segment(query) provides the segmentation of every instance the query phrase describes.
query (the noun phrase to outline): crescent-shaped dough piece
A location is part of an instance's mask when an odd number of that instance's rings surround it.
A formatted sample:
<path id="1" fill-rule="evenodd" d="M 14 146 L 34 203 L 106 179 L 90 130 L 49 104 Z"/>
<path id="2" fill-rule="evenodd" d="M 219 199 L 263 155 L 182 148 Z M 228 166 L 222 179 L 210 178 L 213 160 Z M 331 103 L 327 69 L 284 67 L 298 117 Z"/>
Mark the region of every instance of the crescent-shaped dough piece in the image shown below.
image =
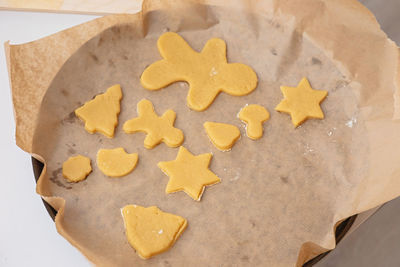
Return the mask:
<path id="1" fill-rule="evenodd" d="M 97 164 L 102 173 L 110 177 L 119 177 L 124 176 L 130 173 L 136 166 L 138 159 L 138 154 L 136 153 L 129 154 L 122 148 L 116 148 L 114 149 L 100 149 L 97 154 Z"/>

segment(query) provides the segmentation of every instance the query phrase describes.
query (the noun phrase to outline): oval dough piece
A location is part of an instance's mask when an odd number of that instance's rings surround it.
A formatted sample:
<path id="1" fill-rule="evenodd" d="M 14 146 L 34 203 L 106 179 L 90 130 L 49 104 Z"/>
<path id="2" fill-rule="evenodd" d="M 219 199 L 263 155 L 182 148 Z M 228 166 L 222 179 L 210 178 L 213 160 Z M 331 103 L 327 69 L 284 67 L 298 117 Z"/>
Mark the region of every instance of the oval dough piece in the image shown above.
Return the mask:
<path id="1" fill-rule="evenodd" d="M 124 176 L 130 173 L 136 166 L 138 159 L 138 154 L 136 153 L 129 154 L 122 148 L 116 148 L 114 149 L 100 149 L 97 154 L 97 164 L 102 173 L 110 177 L 119 177 Z"/>
<path id="2" fill-rule="evenodd" d="M 262 137 L 263 133 L 263 123 L 269 119 L 270 115 L 268 111 L 262 106 L 255 104 L 250 104 L 252 105 L 247 105 L 241 109 L 238 115 L 239 119 L 245 122 L 246 124 L 246 133 L 248 137 L 254 140 L 256 140 Z"/>
<path id="3" fill-rule="evenodd" d="M 215 147 L 222 151 L 226 151 L 231 149 L 240 136 L 240 130 L 235 126 L 230 124 L 211 122 L 204 122 L 204 127 L 208 136 Z"/>
<path id="4" fill-rule="evenodd" d="M 87 157 L 80 155 L 76 155 L 78 156 L 71 157 L 66 161 L 63 163 L 62 168 L 63 177 L 65 178 L 70 182 L 78 182 L 84 180 L 89 175 L 92 170 L 91 164 L 91 160 Z"/>
<path id="5" fill-rule="evenodd" d="M 163 252 L 169 249 L 175 242 L 186 228 L 187 224 L 187 220 L 180 216 L 164 212 L 154 206 L 146 208 L 135 205 L 127 205 L 122 209 L 122 213 L 124 221 L 126 235 L 129 243 L 136 251 L 141 258 L 146 259 Z"/>

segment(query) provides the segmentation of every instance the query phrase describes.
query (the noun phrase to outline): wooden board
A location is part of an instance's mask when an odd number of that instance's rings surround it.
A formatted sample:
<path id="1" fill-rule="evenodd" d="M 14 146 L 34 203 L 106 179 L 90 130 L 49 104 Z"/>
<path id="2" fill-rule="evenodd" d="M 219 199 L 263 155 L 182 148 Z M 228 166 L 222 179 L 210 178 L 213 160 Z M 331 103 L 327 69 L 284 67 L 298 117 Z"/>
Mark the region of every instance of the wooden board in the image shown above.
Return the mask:
<path id="1" fill-rule="evenodd" d="M 93 14 L 99 14 L 101 15 L 117 13 L 137 13 L 141 8 L 142 0 L 88 0 L 84 1 L 80 0 L 0 0 L 0 9 L 7 10 L 41 11 L 50 12 L 70 13 Z"/>
<path id="2" fill-rule="evenodd" d="M 48 12 L 73 13 L 90 14 L 97 14 L 102 15 L 120 13 L 137 13 L 141 8 L 142 0 L 62 0 L 0 0 L 0 9 L 7 10 L 43 11 Z M 362 3 L 374 13 L 383 29 L 388 35 L 390 38 L 399 44 L 400 42 L 400 31 L 398 31 L 400 23 L 399 11 L 400 11 L 400 0 L 387 0 L 383 1 L 379 0 L 358 0 Z"/>

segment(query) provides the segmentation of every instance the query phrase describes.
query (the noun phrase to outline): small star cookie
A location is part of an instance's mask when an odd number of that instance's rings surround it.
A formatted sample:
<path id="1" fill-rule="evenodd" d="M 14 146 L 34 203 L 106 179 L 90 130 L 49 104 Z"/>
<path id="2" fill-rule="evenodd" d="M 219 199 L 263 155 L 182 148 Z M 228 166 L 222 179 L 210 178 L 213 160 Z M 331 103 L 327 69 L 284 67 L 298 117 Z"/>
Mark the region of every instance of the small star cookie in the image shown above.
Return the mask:
<path id="1" fill-rule="evenodd" d="M 214 38 L 209 40 L 200 53 L 194 51 L 182 37 L 176 33 L 168 32 L 160 36 L 157 43 L 158 49 L 163 59 L 152 64 L 145 69 L 141 77 L 141 83 L 143 87 L 149 90 L 157 90 L 167 86 L 173 82 L 182 81 L 187 81 L 189 84 L 189 90 L 187 98 L 187 103 L 190 108 L 197 111 L 202 111 L 208 108 L 221 91 L 234 96 L 242 96 L 250 93 L 256 88 L 258 80 L 256 74 L 253 69 L 246 65 L 238 63 L 227 63 L 226 52 L 226 44 L 222 39 Z"/>
<path id="2" fill-rule="evenodd" d="M 126 205 L 121 211 L 123 216 L 125 228 L 126 236 L 130 244 L 136 251 L 141 258 L 146 259 L 163 252 L 170 248 L 184 231 L 187 225 L 187 220 L 180 216 L 164 212 L 154 206 L 146 208 L 135 205 Z"/>
<path id="3" fill-rule="evenodd" d="M 76 155 L 78 156 L 71 157 L 66 161 L 63 163 L 62 167 L 62 171 L 63 177 L 67 179 L 70 182 L 78 182 L 84 180 L 91 172 L 92 171 L 91 162 L 89 158 L 81 155 Z"/>
<path id="4" fill-rule="evenodd" d="M 120 101 L 122 98 L 122 93 L 120 85 L 115 85 L 107 89 L 108 90 L 103 94 L 97 95 L 94 99 L 87 102 L 81 107 L 75 110 L 75 115 L 85 122 L 85 128 L 88 132 L 92 134 L 96 132 L 99 132 L 108 137 L 111 138 L 114 136 L 114 130 L 118 123 L 118 115 L 120 112 Z"/>
<path id="5" fill-rule="evenodd" d="M 260 139 L 262 137 L 263 133 L 263 126 L 262 124 L 270 118 L 270 115 L 268 111 L 262 106 L 254 104 L 250 104 L 252 105 L 247 105 L 241 109 L 238 115 L 238 118 L 246 123 L 246 133 L 248 137 L 254 140 Z"/>
<path id="6" fill-rule="evenodd" d="M 174 122 L 176 118 L 176 113 L 172 110 L 168 110 L 160 117 L 155 113 L 153 105 L 149 100 L 143 99 L 138 103 L 137 107 L 138 117 L 132 119 L 125 122 L 123 126 L 123 130 L 127 133 L 143 132 L 148 133 L 144 141 L 144 146 L 148 149 L 153 148 L 160 143 L 163 142 L 170 147 L 177 147 L 181 145 L 184 139 L 183 132 L 179 129 L 174 127 Z"/>
<path id="7" fill-rule="evenodd" d="M 124 176 L 130 173 L 135 168 L 138 161 L 138 154 L 136 153 L 128 154 L 124 149 L 120 147 L 121 148 L 109 149 L 100 149 L 97 154 L 97 164 L 102 173 L 110 177 L 119 177 Z"/>
<path id="8" fill-rule="evenodd" d="M 183 191 L 195 200 L 199 202 L 204 190 L 205 186 L 215 184 L 220 182 L 220 178 L 215 175 L 208 167 L 212 157 L 211 153 L 202 154 L 197 156 L 192 155 L 185 147 L 181 146 L 175 160 L 164 162 L 159 162 L 158 167 L 170 178 L 166 188 L 166 192 L 167 194 L 179 191 Z"/>
<path id="9" fill-rule="evenodd" d="M 307 119 L 309 118 L 324 119 L 324 114 L 320 107 L 320 103 L 325 99 L 329 92 L 325 91 L 312 89 L 307 79 L 303 78 L 300 82 L 297 87 L 293 87 L 281 86 L 281 90 L 285 98 L 279 103 L 275 110 L 286 113 L 290 114 L 292 119 L 292 123 L 297 127 Z"/>

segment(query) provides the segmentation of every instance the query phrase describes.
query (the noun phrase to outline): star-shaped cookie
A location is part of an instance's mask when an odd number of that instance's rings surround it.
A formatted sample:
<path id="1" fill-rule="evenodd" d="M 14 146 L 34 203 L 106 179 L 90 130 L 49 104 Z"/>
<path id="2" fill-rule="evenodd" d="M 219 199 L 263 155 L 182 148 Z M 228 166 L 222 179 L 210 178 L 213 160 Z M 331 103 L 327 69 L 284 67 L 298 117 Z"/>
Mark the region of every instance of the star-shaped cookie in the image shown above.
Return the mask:
<path id="1" fill-rule="evenodd" d="M 285 98 L 279 103 L 275 110 L 286 113 L 290 114 L 292 119 L 292 123 L 297 127 L 307 119 L 312 118 L 323 119 L 324 117 L 323 111 L 321 110 L 320 103 L 324 100 L 328 93 L 327 91 L 319 90 L 312 89 L 307 79 L 308 78 L 303 78 L 300 82 L 297 87 L 293 87 L 281 86 L 281 90 Z"/>
<path id="2" fill-rule="evenodd" d="M 164 173 L 170 177 L 169 181 L 166 188 L 166 193 L 173 193 L 179 191 L 183 191 L 195 200 L 200 201 L 205 186 L 215 184 L 220 182 L 220 178 L 215 175 L 208 167 L 212 157 L 211 153 L 202 154 L 197 156 L 193 155 L 185 148 L 182 145 L 175 160 L 164 162 L 159 162 L 158 166 Z"/>

